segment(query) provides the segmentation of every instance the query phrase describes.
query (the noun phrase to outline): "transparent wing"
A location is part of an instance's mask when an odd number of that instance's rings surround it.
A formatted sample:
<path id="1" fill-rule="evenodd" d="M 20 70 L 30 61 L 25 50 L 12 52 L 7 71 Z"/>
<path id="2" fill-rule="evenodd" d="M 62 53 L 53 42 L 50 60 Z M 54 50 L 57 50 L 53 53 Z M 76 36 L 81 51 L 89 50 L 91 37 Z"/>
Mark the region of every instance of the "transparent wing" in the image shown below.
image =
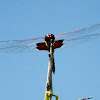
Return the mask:
<path id="1" fill-rule="evenodd" d="M 19 53 L 28 52 L 32 52 L 36 50 L 36 43 L 40 42 L 45 39 L 43 38 L 30 38 L 32 39 L 18 40 L 4 41 L 0 41 L 0 52 L 9 53 Z"/>
<path id="2" fill-rule="evenodd" d="M 31 39 L 17 40 L 4 41 L 0 41 L 0 48 L 3 48 L 17 46 L 26 45 L 36 43 L 41 41 L 45 39 L 43 38 L 31 38 Z"/>
<path id="3" fill-rule="evenodd" d="M 88 42 L 95 39 L 100 38 L 100 34 L 91 34 L 93 35 L 88 35 L 74 38 L 68 39 L 64 39 L 64 40 L 63 44 L 64 43 L 63 47 L 70 47 L 74 46 L 85 43 L 86 42 Z"/>
<path id="4" fill-rule="evenodd" d="M 76 37 L 79 36 L 77 37 L 82 36 L 91 34 L 95 34 L 93 32 L 97 33 L 97 32 L 100 28 L 100 24 L 96 24 L 96 25 L 91 26 L 78 30 L 70 32 L 63 33 L 55 36 L 55 37 L 59 37 L 60 39 L 60 37 L 65 39 L 68 38 Z"/>
<path id="5" fill-rule="evenodd" d="M 36 43 L 32 43 L 34 44 L 22 45 L 16 46 L 12 46 L 1 48 L 0 47 L 0 52 L 7 53 L 29 53 L 37 50 L 36 47 Z"/>

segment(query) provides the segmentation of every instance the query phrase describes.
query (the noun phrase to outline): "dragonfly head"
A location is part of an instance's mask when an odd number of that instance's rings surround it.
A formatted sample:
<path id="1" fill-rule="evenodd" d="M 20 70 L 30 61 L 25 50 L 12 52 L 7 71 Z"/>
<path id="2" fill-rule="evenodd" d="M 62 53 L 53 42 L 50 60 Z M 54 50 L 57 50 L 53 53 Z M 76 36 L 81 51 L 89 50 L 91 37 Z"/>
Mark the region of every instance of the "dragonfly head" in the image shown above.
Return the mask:
<path id="1" fill-rule="evenodd" d="M 49 46 L 50 44 L 51 39 L 54 44 L 55 39 L 55 36 L 52 34 L 47 34 L 45 37 L 45 42 L 46 46 Z"/>
<path id="2" fill-rule="evenodd" d="M 45 41 L 48 42 L 52 39 L 53 40 L 55 40 L 55 36 L 52 34 L 47 34 L 45 37 Z"/>

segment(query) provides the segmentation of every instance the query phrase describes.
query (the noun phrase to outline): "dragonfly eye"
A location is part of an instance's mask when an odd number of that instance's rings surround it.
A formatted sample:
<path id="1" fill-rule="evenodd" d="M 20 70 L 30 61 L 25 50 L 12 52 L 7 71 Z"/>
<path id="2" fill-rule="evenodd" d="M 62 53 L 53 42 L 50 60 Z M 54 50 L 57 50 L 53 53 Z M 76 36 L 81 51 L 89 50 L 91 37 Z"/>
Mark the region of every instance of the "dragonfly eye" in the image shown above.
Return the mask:
<path id="1" fill-rule="evenodd" d="M 48 42 L 52 39 L 55 40 L 55 36 L 52 34 L 47 34 L 45 37 L 45 41 Z"/>

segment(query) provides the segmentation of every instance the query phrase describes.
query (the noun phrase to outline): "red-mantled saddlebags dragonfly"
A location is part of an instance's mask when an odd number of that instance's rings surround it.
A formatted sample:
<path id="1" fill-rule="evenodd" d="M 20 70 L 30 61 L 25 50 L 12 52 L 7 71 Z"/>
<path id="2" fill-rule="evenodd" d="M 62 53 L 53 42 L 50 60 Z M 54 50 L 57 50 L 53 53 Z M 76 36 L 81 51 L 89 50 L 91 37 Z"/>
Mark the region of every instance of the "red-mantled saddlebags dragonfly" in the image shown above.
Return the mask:
<path id="1" fill-rule="evenodd" d="M 57 35 L 54 36 L 53 34 L 49 34 L 42 38 L 35 38 L 20 40 L 16 40 L 4 41 L 0 41 L 0 52 L 8 53 L 12 52 L 11 53 L 32 52 L 37 49 L 40 50 L 45 50 L 49 51 L 47 41 L 46 43 L 46 38 L 48 39 L 52 37 L 53 35 L 55 45 L 54 49 L 55 49 L 59 48 L 63 46 L 68 47 L 73 46 L 84 43 L 86 42 L 100 37 L 100 24 L 96 24 L 96 25 L 91 26 L 78 30 L 70 32 L 68 32 Z M 96 33 L 93 33 L 94 32 Z"/>

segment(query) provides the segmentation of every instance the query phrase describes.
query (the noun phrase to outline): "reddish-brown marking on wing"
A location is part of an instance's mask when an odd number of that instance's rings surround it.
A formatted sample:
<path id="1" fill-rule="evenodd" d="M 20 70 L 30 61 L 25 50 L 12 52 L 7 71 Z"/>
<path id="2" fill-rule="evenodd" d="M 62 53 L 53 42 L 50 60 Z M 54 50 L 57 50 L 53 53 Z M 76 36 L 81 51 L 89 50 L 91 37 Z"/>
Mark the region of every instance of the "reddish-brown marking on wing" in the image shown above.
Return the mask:
<path id="1" fill-rule="evenodd" d="M 59 40 L 55 41 L 55 49 L 60 48 L 63 44 L 63 40 Z"/>
<path id="2" fill-rule="evenodd" d="M 45 44 L 45 42 L 41 42 L 43 43 L 39 43 L 35 44 L 38 46 L 36 48 L 39 50 L 45 50 L 49 51 L 49 49 Z"/>
<path id="3" fill-rule="evenodd" d="M 38 46 L 36 48 L 39 50 L 45 50 L 49 51 L 49 49 L 45 44 L 45 42 L 41 42 L 43 43 L 39 43 L 35 44 Z M 63 40 L 59 40 L 55 41 L 55 49 L 60 48 L 63 44 Z"/>

